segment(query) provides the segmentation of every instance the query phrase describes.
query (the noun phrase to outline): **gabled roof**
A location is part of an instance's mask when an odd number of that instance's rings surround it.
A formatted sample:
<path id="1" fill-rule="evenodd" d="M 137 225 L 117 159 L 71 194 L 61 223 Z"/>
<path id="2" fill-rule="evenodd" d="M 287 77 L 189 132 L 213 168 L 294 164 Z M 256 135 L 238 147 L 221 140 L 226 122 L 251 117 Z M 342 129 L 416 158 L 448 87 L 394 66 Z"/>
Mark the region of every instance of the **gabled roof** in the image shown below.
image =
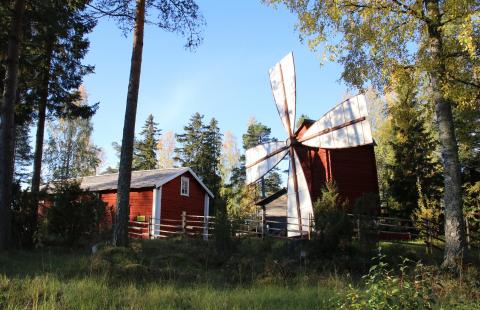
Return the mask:
<path id="1" fill-rule="evenodd" d="M 132 171 L 131 182 L 130 188 L 134 189 L 152 187 L 158 188 L 163 185 L 181 175 L 187 172 L 189 172 L 212 198 L 214 197 L 212 193 L 194 172 L 190 167 L 184 167 L 180 168 L 157 169 L 151 170 Z M 94 176 L 83 177 L 81 181 L 80 187 L 85 190 L 94 191 L 98 191 L 113 190 L 117 189 L 118 173 L 112 173 L 114 174 L 109 174 Z"/>

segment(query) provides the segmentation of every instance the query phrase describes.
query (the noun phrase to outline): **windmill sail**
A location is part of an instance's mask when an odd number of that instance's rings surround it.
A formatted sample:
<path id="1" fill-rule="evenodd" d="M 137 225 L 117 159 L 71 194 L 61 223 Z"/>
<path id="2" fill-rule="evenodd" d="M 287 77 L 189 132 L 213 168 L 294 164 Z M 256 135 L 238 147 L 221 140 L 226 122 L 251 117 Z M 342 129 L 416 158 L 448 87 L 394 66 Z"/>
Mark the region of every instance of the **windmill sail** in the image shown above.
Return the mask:
<path id="1" fill-rule="evenodd" d="M 296 105 L 296 90 L 295 73 L 293 53 L 290 53 L 286 56 L 269 71 L 271 86 L 277 109 L 287 134 L 289 138 L 293 135 L 295 123 Z"/>
<path id="2" fill-rule="evenodd" d="M 259 145 L 255 147 L 251 148 L 246 151 L 246 183 L 249 184 L 255 182 L 267 173 L 272 169 L 287 155 L 288 149 L 284 141 L 279 141 L 275 142 L 272 142 Z"/>
<path id="3" fill-rule="evenodd" d="M 342 148 L 359 146 L 373 143 L 370 125 L 367 119 L 368 115 L 365 97 L 362 93 L 344 101 L 325 114 L 322 118 L 313 124 L 305 133 L 303 137 L 300 141 L 303 145 L 314 147 L 331 148 Z"/>
<path id="4" fill-rule="evenodd" d="M 290 163 L 288 180 L 287 203 L 287 225 L 288 237 L 301 235 L 307 233 L 309 225 L 309 215 L 314 213 L 309 189 L 302 167 L 295 150 L 293 150 L 293 158 L 290 158 Z M 293 172 L 293 164 L 295 164 L 296 175 Z M 297 202 L 297 193 L 295 189 L 296 186 L 298 190 L 298 205 Z M 294 185 L 296 181 L 297 186 Z"/>

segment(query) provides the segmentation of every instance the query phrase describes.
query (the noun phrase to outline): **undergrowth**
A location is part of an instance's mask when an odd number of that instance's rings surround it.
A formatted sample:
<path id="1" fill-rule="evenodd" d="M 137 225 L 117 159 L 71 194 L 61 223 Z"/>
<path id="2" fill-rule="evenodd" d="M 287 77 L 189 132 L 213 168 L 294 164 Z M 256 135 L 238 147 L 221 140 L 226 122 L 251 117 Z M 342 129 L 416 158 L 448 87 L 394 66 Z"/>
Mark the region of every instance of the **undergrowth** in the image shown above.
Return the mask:
<path id="1" fill-rule="evenodd" d="M 379 254 L 367 252 L 359 246 L 353 246 L 328 257 L 314 256 L 310 243 L 294 241 L 244 239 L 235 241 L 229 255 L 219 254 L 215 243 L 198 240 L 171 239 L 166 240 L 135 242 L 128 248 L 103 247 L 95 255 L 58 248 L 47 248 L 31 252 L 20 251 L 0 254 L 0 309 L 116 309 L 120 308 L 137 309 L 330 309 L 338 308 L 351 309 L 479 309 L 480 297 L 478 291 L 480 287 L 478 269 L 468 265 L 460 278 L 454 278 L 440 272 L 437 262 L 425 260 L 420 247 L 400 246 L 385 247 Z M 300 252 L 306 252 L 306 257 L 300 257 Z"/>

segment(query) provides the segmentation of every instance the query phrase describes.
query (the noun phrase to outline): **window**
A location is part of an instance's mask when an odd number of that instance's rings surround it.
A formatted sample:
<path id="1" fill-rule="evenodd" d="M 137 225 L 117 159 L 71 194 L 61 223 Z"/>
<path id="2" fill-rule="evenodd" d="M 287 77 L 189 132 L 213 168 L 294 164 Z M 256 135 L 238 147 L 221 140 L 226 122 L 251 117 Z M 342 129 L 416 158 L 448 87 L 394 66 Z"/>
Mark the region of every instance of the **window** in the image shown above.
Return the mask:
<path id="1" fill-rule="evenodd" d="M 189 178 L 187 177 L 183 177 L 182 175 L 181 180 L 181 190 L 180 194 L 183 196 L 189 196 Z"/>

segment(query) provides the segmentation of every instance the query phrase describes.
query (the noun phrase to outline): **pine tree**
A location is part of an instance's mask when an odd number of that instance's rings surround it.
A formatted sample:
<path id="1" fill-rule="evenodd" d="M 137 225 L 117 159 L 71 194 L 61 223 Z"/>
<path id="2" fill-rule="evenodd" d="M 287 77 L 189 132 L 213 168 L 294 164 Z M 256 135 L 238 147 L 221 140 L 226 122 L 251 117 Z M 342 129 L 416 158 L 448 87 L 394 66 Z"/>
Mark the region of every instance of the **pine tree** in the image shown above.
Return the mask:
<path id="1" fill-rule="evenodd" d="M 128 226 L 130 186 L 135 135 L 135 126 L 142 61 L 144 33 L 145 23 L 154 24 L 165 30 L 178 33 L 187 37 L 186 47 L 191 49 L 199 45 L 202 39 L 198 29 L 203 23 L 203 18 L 199 11 L 198 5 L 192 0 L 167 1 L 153 0 L 99 0 L 96 8 L 101 16 L 115 17 L 125 31 L 133 29 L 133 47 L 130 68 L 130 74 L 126 105 L 119 169 L 117 204 L 113 237 L 113 245 L 118 246 L 124 246 L 128 244 Z M 145 20 L 149 16 L 148 11 L 153 9 L 157 10 L 157 20 Z"/>
<path id="2" fill-rule="evenodd" d="M 134 152 L 132 166 L 132 170 L 148 170 L 157 168 L 157 151 L 158 137 L 161 131 L 157 128 L 158 124 L 154 122 L 154 117 L 150 114 L 147 119 L 140 134 L 142 138 L 136 141 L 134 147 Z"/>
<path id="3" fill-rule="evenodd" d="M 96 23 L 91 17 L 86 14 L 86 7 L 90 0 L 84 0 L 73 2 L 50 0 L 35 2 L 32 8 L 32 33 L 28 49 L 38 77 L 29 85 L 31 89 L 27 96 L 26 100 L 37 109 L 37 126 L 32 181 L 32 193 L 36 194 L 39 190 L 44 141 L 45 124 L 49 111 L 51 116 L 59 118 L 78 117 L 90 118 L 95 112 L 98 105 L 89 106 L 82 104 L 77 104 L 83 95 L 78 91 L 81 85 L 84 75 L 93 72 L 93 66 L 84 65 L 82 61 L 88 51 L 89 42 L 86 36 L 92 30 Z"/>
<path id="4" fill-rule="evenodd" d="M 63 180 L 90 175 L 95 175 L 96 169 L 100 163 L 98 156 L 100 149 L 92 143 L 91 136 L 93 130 L 93 126 L 89 118 L 62 118 L 51 122 L 48 131 L 49 138 L 45 152 L 44 161 L 48 168 L 47 179 L 52 180 Z M 79 105 L 87 105 L 86 93 L 82 90 L 83 95 L 82 100 L 76 102 Z"/>

